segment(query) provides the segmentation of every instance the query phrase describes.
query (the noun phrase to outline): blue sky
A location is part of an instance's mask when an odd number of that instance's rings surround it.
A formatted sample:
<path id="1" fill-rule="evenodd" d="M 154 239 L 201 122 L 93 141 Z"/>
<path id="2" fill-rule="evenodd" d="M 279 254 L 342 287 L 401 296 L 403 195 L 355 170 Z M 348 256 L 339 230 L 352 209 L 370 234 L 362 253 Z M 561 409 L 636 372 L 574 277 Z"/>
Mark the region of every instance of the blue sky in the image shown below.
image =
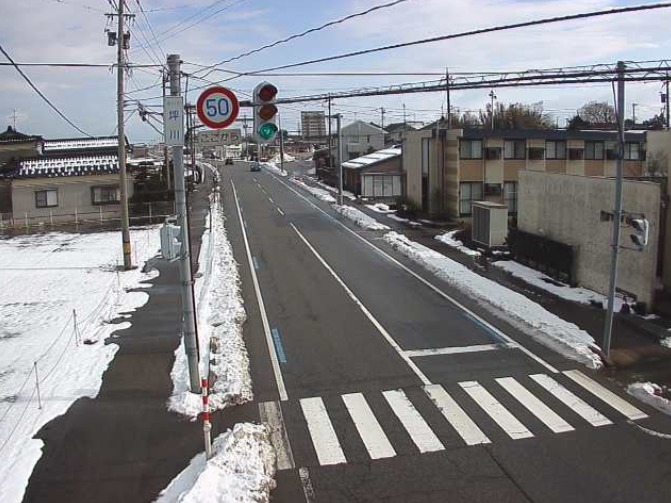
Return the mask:
<path id="1" fill-rule="evenodd" d="M 456 72 L 518 70 L 615 62 L 620 59 L 636 61 L 665 59 L 671 55 L 670 8 L 471 37 L 303 67 L 287 71 L 389 71 Z M 156 63 L 163 60 L 163 54 L 177 53 L 188 63 L 211 64 L 286 36 L 384 2 L 384 0 L 288 1 L 224 0 L 206 10 L 215 0 L 140 0 L 155 34 L 171 30 L 146 52 L 139 47 L 153 38 L 136 0 L 126 0 L 131 11 L 138 14 L 131 26 L 133 48 L 129 54 L 132 63 Z M 647 2 L 610 2 L 603 0 L 561 0 L 545 1 L 501 0 L 410 0 L 394 6 L 236 61 L 225 68 L 236 71 L 249 71 L 343 52 L 508 23 Z M 106 45 L 104 12 L 110 11 L 108 0 L 27 0 L 5 3 L 0 21 L 0 42 L 17 62 L 82 62 L 111 64 L 115 58 L 115 49 Z M 32 80 L 75 123 L 95 136 L 114 133 L 116 117 L 116 78 L 108 68 L 82 69 L 24 68 Z M 0 117 L 9 125 L 16 109 L 18 130 L 51 138 L 80 135 L 45 105 L 11 67 L 0 67 Z M 386 107 L 385 123 L 402 121 L 404 103 L 408 120 L 429 121 L 440 116 L 444 93 L 337 100 L 333 110 L 343 113 L 345 123 L 358 119 L 380 122 L 380 107 Z M 541 102 L 563 124 L 564 118 L 588 100 L 612 101 L 611 85 L 503 89 L 495 90 L 500 102 Z M 434 77 L 286 77 L 264 77 L 277 85 L 281 96 L 319 93 L 342 89 L 426 80 Z M 660 112 L 659 83 L 629 85 L 627 89 L 627 113 L 631 115 L 631 103 L 636 101 L 638 120 Z M 140 92 L 133 90 L 158 83 L 158 69 L 135 70 L 127 85 L 130 96 L 152 105 L 160 105 L 160 86 Z M 477 110 L 486 105 L 489 90 L 453 92 L 452 104 L 460 110 Z M 129 112 L 127 131 L 132 142 L 157 141 L 160 135 Z M 296 130 L 300 110 L 323 109 L 323 102 L 282 107 L 283 126 Z M 248 94 L 261 77 L 240 77 L 225 85 Z M 185 64 L 184 71 L 194 72 L 200 67 Z M 207 79 L 224 78 L 224 73 L 212 73 Z M 188 99 L 195 103 L 199 91 L 191 92 Z M 205 84 L 191 80 L 190 87 Z M 180 31 L 202 18 L 198 24 Z"/>

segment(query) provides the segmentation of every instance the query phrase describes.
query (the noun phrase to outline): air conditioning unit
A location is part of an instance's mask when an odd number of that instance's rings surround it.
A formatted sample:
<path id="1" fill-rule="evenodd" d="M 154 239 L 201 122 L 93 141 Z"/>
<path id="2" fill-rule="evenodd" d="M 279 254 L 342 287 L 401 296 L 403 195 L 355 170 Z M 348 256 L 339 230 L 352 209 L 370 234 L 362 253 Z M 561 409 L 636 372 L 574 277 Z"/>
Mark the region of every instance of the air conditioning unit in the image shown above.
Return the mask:
<path id="1" fill-rule="evenodd" d="M 488 247 L 501 246 L 505 243 L 508 232 L 508 209 L 506 205 L 487 201 L 478 201 L 472 203 L 472 240 Z"/>

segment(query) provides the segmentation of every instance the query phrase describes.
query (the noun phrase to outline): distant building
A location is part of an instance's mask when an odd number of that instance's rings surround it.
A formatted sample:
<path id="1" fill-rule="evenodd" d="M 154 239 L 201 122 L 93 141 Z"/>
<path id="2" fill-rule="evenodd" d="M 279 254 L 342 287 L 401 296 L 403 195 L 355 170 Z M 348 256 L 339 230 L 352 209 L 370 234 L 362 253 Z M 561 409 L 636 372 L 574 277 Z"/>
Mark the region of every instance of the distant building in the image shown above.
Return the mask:
<path id="1" fill-rule="evenodd" d="M 386 132 L 385 139 L 385 144 L 389 145 L 394 144 L 398 144 L 402 143 L 405 137 L 405 133 L 408 131 L 414 131 L 417 129 L 410 124 L 401 122 L 402 123 L 393 123 L 383 127 Z"/>
<path id="2" fill-rule="evenodd" d="M 383 149 L 385 144 L 384 141 L 385 131 L 379 127 L 363 121 L 358 120 L 341 128 L 341 158 L 343 162 Z"/>
<path id="3" fill-rule="evenodd" d="M 303 139 L 315 141 L 318 140 L 323 140 L 327 135 L 325 113 L 322 111 L 303 111 L 301 114 L 301 131 Z"/>
<path id="4" fill-rule="evenodd" d="M 392 199 L 403 194 L 403 186 L 404 178 L 401 165 L 401 157 L 402 153 L 400 148 L 391 148 L 373 152 L 364 156 L 347 161 L 342 164 L 344 176 L 344 187 L 356 195 L 378 198 Z"/>

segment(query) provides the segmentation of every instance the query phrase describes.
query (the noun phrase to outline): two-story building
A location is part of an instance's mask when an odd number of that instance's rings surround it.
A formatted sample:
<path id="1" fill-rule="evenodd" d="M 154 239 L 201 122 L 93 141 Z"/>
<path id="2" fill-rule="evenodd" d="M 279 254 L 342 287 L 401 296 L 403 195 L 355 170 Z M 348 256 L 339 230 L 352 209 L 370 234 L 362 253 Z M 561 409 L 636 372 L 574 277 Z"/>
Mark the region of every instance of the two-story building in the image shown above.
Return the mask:
<path id="1" fill-rule="evenodd" d="M 358 120 L 341 128 L 341 154 L 340 158 L 343 162 L 360 157 L 367 154 L 384 148 L 385 142 L 385 130 L 369 123 Z M 337 141 L 332 144 L 336 145 Z"/>

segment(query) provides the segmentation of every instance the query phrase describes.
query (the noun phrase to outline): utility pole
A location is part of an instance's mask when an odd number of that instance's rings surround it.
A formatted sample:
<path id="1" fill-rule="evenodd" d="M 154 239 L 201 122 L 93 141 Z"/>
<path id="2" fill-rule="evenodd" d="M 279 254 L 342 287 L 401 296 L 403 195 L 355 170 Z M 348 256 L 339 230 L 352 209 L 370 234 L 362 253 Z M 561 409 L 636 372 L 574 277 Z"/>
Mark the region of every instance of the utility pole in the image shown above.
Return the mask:
<path id="1" fill-rule="evenodd" d="M 13 127 L 14 131 L 16 131 L 16 127 L 17 113 L 16 109 L 14 109 L 13 112 L 12 116 L 11 116 L 13 120 Z"/>
<path id="2" fill-rule="evenodd" d="M 281 116 L 279 112 L 277 116 L 278 118 L 279 131 L 280 157 L 280 167 L 282 172 L 284 172 L 284 158 L 283 137 L 283 132 L 281 124 Z"/>
<path id="3" fill-rule="evenodd" d="M 407 124 L 406 117 L 406 107 L 405 103 L 402 104 L 403 110 L 403 120 L 404 126 L 408 125 Z M 404 128 L 405 130 L 405 126 Z"/>
<path id="4" fill-rule="evenodd" d="M 335 116 L 336 118 L 338 153 L 337 161 L 338 165 L 338 191 L 337 204 L 342 205 L 343 203 L 343 187 L 342 164 L 342 148 L 341 125 L 341 114 L 339 113 Z"/>
<path id="5" fill-rule="evenodd" d="M 192 288 L 193 282 L 191 264 L 187 209 L 184 170 L 183 145 L 171 147 L 174 167 L 175 199 L 180 235 L 181 250 L 179 263 L 181 296 L 182 300 L 182 331 L 187 359 L 190 378 L 191 393 L 200 393 L 200 382 L 198 364 L 198 349 L 196 337 L 196 324 L 193 292 Z M 180 79 L 180 67 L 181 63 L 179 55 L 171 54 L 167 59 L 169 71 L 170 91 L 170 96 L 181 96 Z"/>
<path id="6" fill-rule="evenodd" d="M 666 97 L 665 101 L 666 109 L 666 126 L 668 130 L 671 126 L 670 116 L 670 111 L 669 90 L 669 79 L 667 74 L 667 78 L 665 82 L 665 87 Z"/>
<path id="7" fill-rule="evenodd" d="M 615 208 L 613 222 L 610 279 L 608 298 L 608 308 L 605 320 L 603 340 L 602 348 L 607 358 L 610 356 L 610 350 L 615 296 L 617 280 L 617 270 L 622 210 L 623 174 L 624 142 L 624 121 L 625 99 L 625 85 L 624 76 L 625 64 L 620 60 L 617 65 L 617 98 L 616 109 L 618 125 L 618 152 L 616 168 Z"/>
<path id="8" fill-rule="evenodd" d="M 332 160 L 333 156 L 332 155 L 332 128 L 331 105 L 331 97 L 329 93 L 328 98 L 328 152 L 329 168 L 331 168 Z"/>
<path id="9" fill-rule="evenodd" d="M 490 110 L 491 116 L 491 126 L 492 132 L 494 129 L 494 100 L 498 98 L 497 97 L 492 89 L 489 94 L 491 102 L 491 106 Z"/>
<path id="10" fill-rule="evenodd" d="M 384 119 L 385 111 L 384 107 L 381 107 L 380 111 L 381 113 L 381 128 L 384 129 Z"/>
<path id="11" fill-rule="evenodd" d="M 446 95 L 447 117 L 447 128 L 451 130 L 451 102 L 450 95 L 449 72 L 447 66 L 446 69 Z"/>
<path id="12" fill-rule="evenodd" d="M 636 124 L 636 108 L 638 104 L 636 103 L 632 103 L 632 125 L 635 126 Z"/>
<path id="13" fill-rule="evenodd" d="M 172 190 L 172 185 L 170 173 L 169 162 L 169 151 L 166 138 L 164 136 L 164 155 L 165 173 L 167 184 L 167 190 L 170 191 Z M 162 89 L 163 99 L 166 95 L 166 91 L 167 75 L 163 69 L 162 72 Z"/>
<path id="14" fill-rule="evenodd" d="M 124 266 L 124 271 L 132 268 L 130 235 L 129 226 L 129 217 L 126 164 L 126 149 L 124 119 L 124 93 L 125 49 L 129 48 L 130 33 L 126 36 L 124 29 L 124 22 L 126 17 L 133 17 L 133 15 L 124 13 L 124 1 L 118 1 L 118 13 L 107 15 L 111 17 L 116 15 L 118 19 L 116 42 L 117 48 L 117 120 L 118 142 L 118 160 L 120 179 L 120 197 L 121 213 L 122 243 Z"/>

